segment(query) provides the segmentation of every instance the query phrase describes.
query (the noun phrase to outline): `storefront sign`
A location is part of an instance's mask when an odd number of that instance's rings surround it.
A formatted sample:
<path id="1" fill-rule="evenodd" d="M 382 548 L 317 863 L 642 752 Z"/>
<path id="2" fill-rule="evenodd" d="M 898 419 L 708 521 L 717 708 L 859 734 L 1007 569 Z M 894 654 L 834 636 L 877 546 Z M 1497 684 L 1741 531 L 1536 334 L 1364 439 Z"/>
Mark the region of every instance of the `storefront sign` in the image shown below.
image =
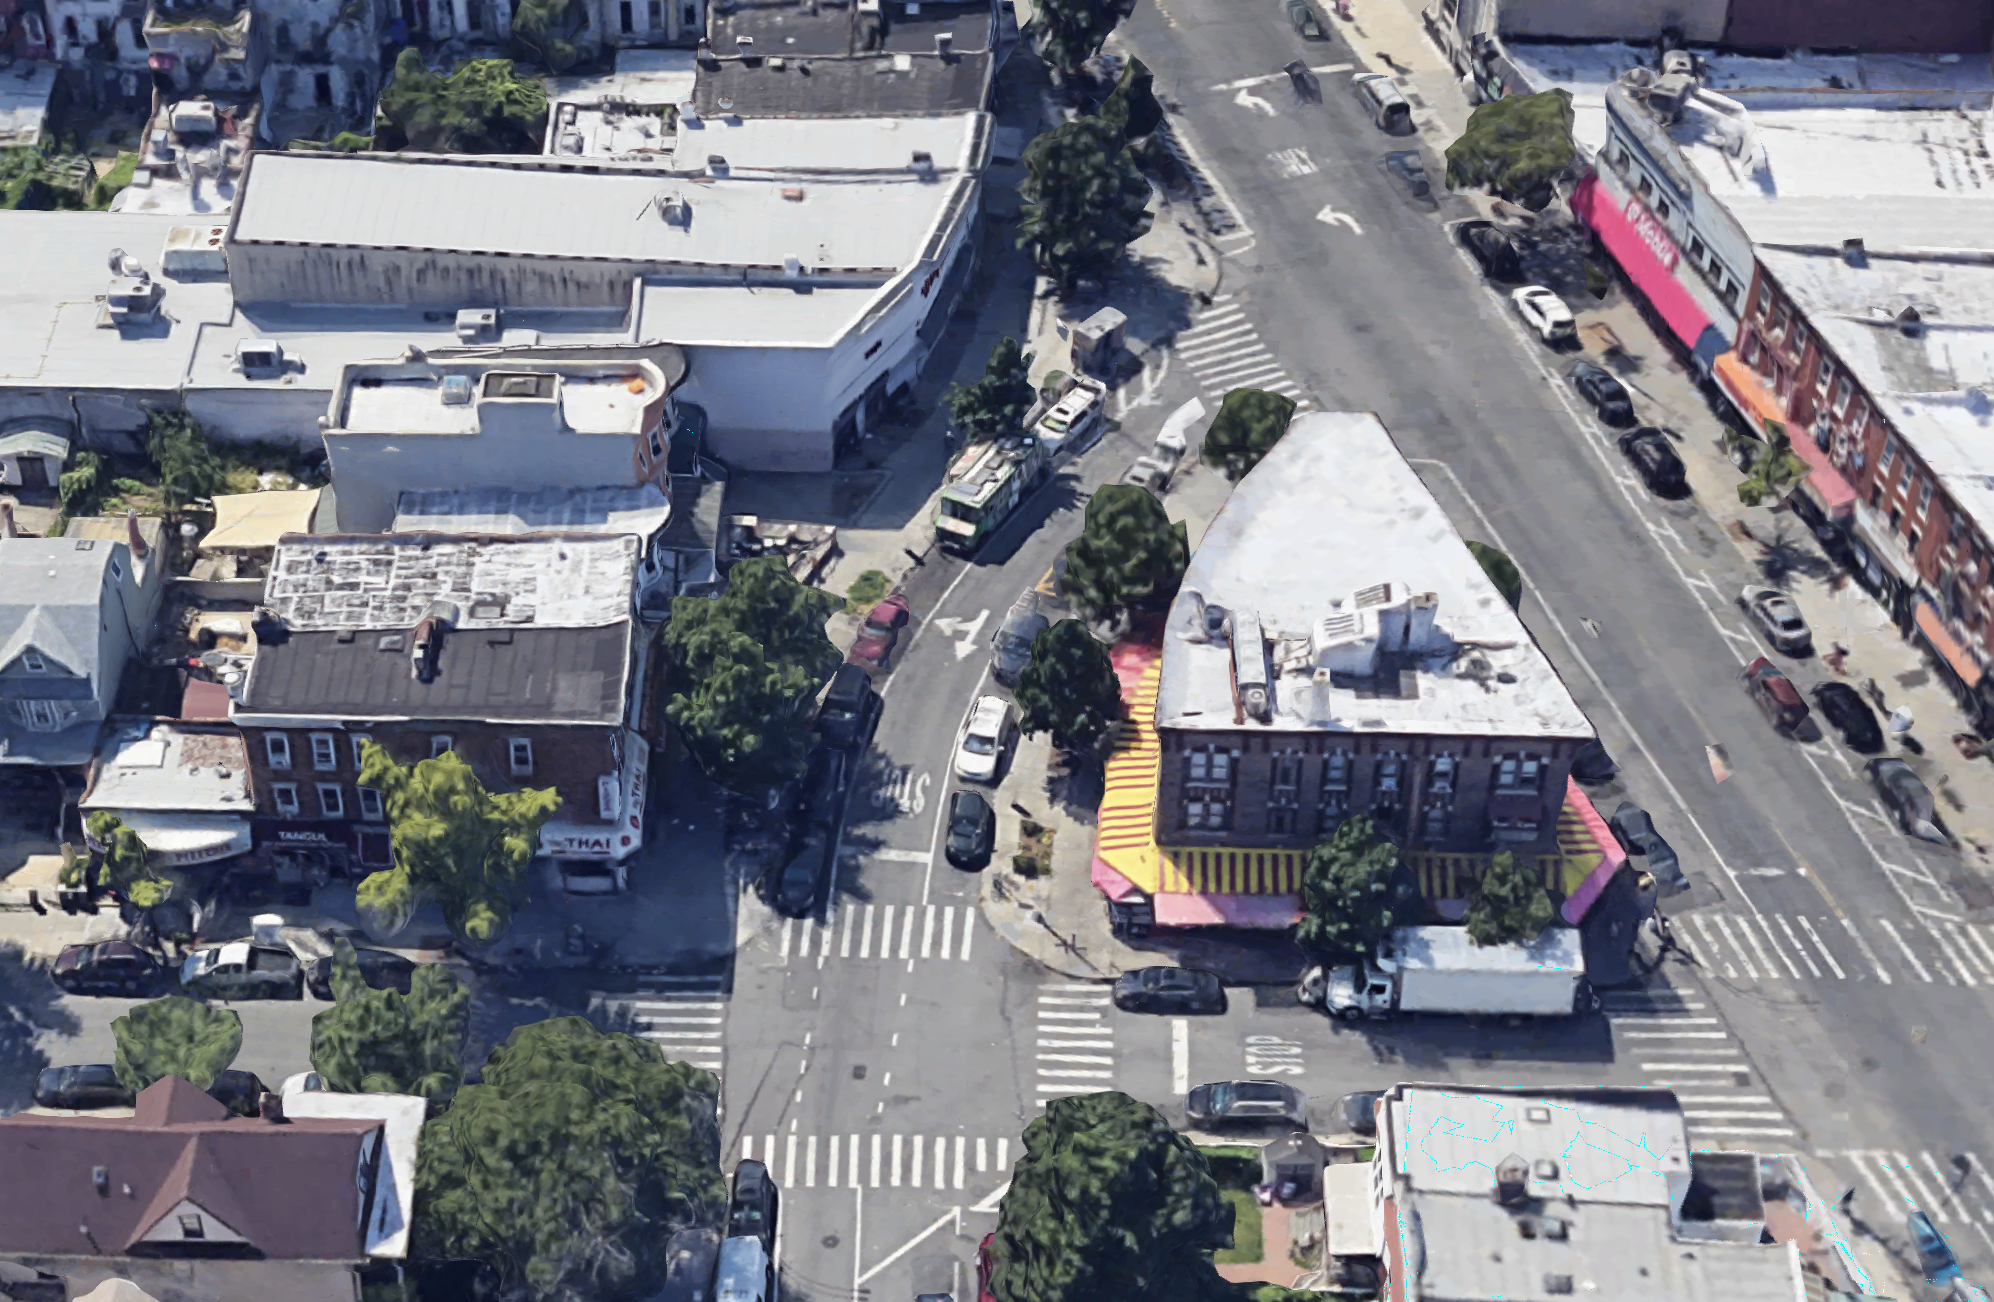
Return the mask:
<path id="1" fill-rule="evenodd" d="M 346 850 L 351 846 L 350 828 L 344 823 L 319 824 L 276 820 L 260 820 L 254 828 L 258 845 L 306 849 L 319 848 Z"/>
<path id="2" fill-rule="evenodd" d="M 1679 259 L 1679 253 L 1666 226 L 1650 212 L 1637 196 L 1630 196 L 1625 209 L 1625 214 L 1634 233 L 1654 254 L 1669 274 L 1675 274 Z"/>
<path id="3" fill-rule="evenodd" d="M 578 831 L 557 832 L 543 827 L 541 839 L 541 852 L 555 856 L 611 856 L 616 848 L 617 833 L 612 832 L 591 833 Z"/>

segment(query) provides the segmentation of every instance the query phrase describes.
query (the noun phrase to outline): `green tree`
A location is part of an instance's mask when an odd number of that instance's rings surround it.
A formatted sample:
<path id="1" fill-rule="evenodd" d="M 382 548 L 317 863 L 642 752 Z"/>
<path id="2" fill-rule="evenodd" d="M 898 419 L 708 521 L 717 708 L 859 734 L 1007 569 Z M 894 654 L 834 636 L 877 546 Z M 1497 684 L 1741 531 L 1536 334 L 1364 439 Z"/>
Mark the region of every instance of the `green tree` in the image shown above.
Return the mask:
<path id="1" fill-rule="evenodd" d="M 1283 395 L 1258 389 L 1236 388 L 1227 393 L 1203 441 L 1200 455 L 1205 464 L 1224 472 L 1233 483 L 1252 470 L 1284 435 L 1296 411 L 1296 403 Z"/>
<path id="2" fill-rule="evenodd" d="M 512 41 L 526 59 L 538 62 L 557 75 L 566 71 L 580 59 L 582 52 L 575 40 L 589 23 L 587 7 L 579 0 L 523 0 L 513 14 Z"/>
<path id="3" fill-rule="evenodd" d="M 689 752 L 709 778 L 731 790 L 747 793 L 801 776 L 813 739 L 805 718 L 813 697 L 841 660 L 824 631 L 825 620 L 844 603 L 834 594 L 798 583 L 778 556 L 744 560 L 729 572 L 727 591 L 718 598 L 675 597 L 662 641 L 681 682 L 667 705 L 666 715 L 680 730 Z"/>
<path id="4" fill-rule="evenodd" d="M 134 1007 L 111 1023 L 115 1044 L 113 1065 L 120 1084 L 136 1093 L 168 1075 L 176 1075 L 205 1090 L 233 1063 L 241 1047 L 243 1034 L 240 1016 L 234 1010 L 215 1008 L 181 995 L 173 995 Z"/>
<path id="5" fill-rule="evenodd" d="M 1738 498 L 1745 506 L 1759 506 L 1769 499 L 1775 502 L 1782 500 L 1806 478 L 1811 467 L 1794 452 L 1784 423 L 1768 420 L 1766 424 L 1766 441 L 1764 449 L 1758 453 L 1747 476 L 1738 486 Z"/>
<path id="6" fill-rule="evenodd" d="M 1040 632 L 1032 643 L 1029 661 L 1020 673 L 1014 695 L 1020 711 L 1020 725 L 1027 735 L 1049 730 L 1055 745 L 1066 750 L 1083 750 L 1093 745 L 1122 714 L 1120 685 L 1106 649 L 1079 620 L 1065 619 Z"/>
<path id="7" fill-rule="evenodd" d="M 184 412 L 153 410 L 148 413 L 147 452 L 159 474 L 164 506 L 169 513 L 176 513 L 194 499 L 211 497 L 226 487 L 226 468 L 191 417 Z"/>
<path id="8" fill-rule="evenodd" d="M 985 442 L 1019 432 L 1036 396 L 1028 376 L 1031 359 L 1014 338 L 1003 337 L 993 349 L 982 377 L 968 385 L 951 384 L 941 397 L 957 432 L 969 443 Z"/>
<path id="9" fill-rule="evenodd" d="M 428 1099 L 433 1113 L 450 1100 L 461 1083 L 471 992 L 441 964 L 423 964 L 413 973 L 410 994 L 370 988 L 362 977 L 352 945 L 344 937 L 336 940 L 331 983 L 336 1003 L 313 1018 L 309 1060 L 333 1090 L 344 1093 L 376 1092 L 415 1095 Z"/>
<path id="10" fill-rule="evenodd" d="M 1296 943 L 1326 965 L 1343 965 L 1371 956 L 1392 928 L 1413 924 L 1419 915 L 1418 895 L 1399 868 L 1399 847 L 1379 836 L 1370 817 L 1357 814 L 1344 820 L 1328 840 L 1318 844 L 1311 852 L 1302 877 L 1303 913 L 1296 931 Z"/>
<path id="11" fill-rule="evenodd" d="M 1523 582 L 1519 570 L 1507 554 L 1485 543 L 1469 540 L 1466 545 L 1485 573 L 1513 610 L 1519 608 L 1523 590 Z"/>
<path id="12" fill-rule="evenodd" d="M 70 468 L 59 475 L 58 486 L 64 519 L 95 514 L 105 484 L 103 459 L 98 453 L 82 450 L 73 455 Z"/>
<path id="13" fill-rule="evenodd" d="M 1147 490 L 1135 485 L 1109 485 L 1096 490 L 1086 509 L 1082 533 L 1066 548 L 1067 568 L 1062 585 L 1083 611 L 1096 620 L 1111 619 L 1130 611 L 1160 609 L 1175 595 L 1190 557 L 1185 523 L 1170 521 L 1160 501 Z"/>
<path id="14" fill-rule="evenodd" d="M 518 75 L 511 60 L 487 59 L 461 61 L 446 77 L 430 71 L 416 50 L 405 47 L 398 56 L 392 78 L 380 94 L 379 108 L 389 127 L 386 135 L 396 146 L 429 153 L 534 153 L 540 150 L 548 106 L 544 89 L 538 79 Z M 524 17 L 532 0 L 518 11 Z M 520 32 L 515 18 L 515 37 Z"/>
<path id="15" fill-rule="evenodd" d="M 1153 75 L 1139 58 L 1129 57 L 1114 89 L 1103 104 L 1100 117 L 1116 129 L 1125 141 L 1132 142 L 1150 136 L 1162 122 L 1163 110 L 1153 91 Z"/>
<path id="16" fill-rule="evenodd" d="M 526 866 L 537 849 L 540 829 L 562 803 L 554 788 L 498 793 L 486 790 L 467 763 L 452 751 L 405 767 L 372 740 L 362 740 L 359 784 L 380 792 L 388 819 L 395 867 L 369 875 L 359 885 L 356 904 L 383 934 L 400 930 L 426 897 L 437 899 L 455 936 L 474 944 L 490 943 L 510 927 L 513 905 Z"/>
<path id="17" fill-rule="evenodd" d="M 1084 63 L 1095 55 L 1118 24 L 1132 13 L 1135 0 L 1041 0 L 1032 9 L 1039 33 L 1038 53 L 1062 77 L 1070 77 L 1078 73 Z"/>
<path id="18" fill-rule="evenodd" d="M 1542 211 L 1556 196 L 1556 183 L 1573 166 L 1579 152 L 1572 133 L 1574 115 L 1570 93 L 1561 88 L 1530 95 L 1511 96 L 1477 105 L 1462 136 L 1446 149 L 1447 183 L 1451 189 L 1481 189 L 1535 212 Z"/>
<path id="19" fill-rule="evenodd" d="M 1212 1176 L 1204 1155 L 1154 1108 L 1116 1091 L 1054 1099 L 1023 1133 L 1024 1148 L 1000 1207 L 992 1252 L 996 1265 L 990 1288 L 999 1302 L 1100 1302 L 1107 1299 L 1143 1299 L 1147 1302 L 1193 1302 L 1231 1295 L 1211 1262 L 1211 1251 L 1231 1245 L 1234 1213 Z"/>
<path id="20" fill-rule="evenodd" d="M 137 908 L 148 909 L 162 902 L 171 894 L 171 884 L 152 873 L 145 845 L 138 835 L 115 815 L 107 811 L 94 811 L 85 820 L 85 829 L 91 842 L 103 848 L 98 869 L 98 886 L 113 891 Z"/>
<path id="21" fill-rule="evenodd" d="M 1555 907 L 1539 873 L 1534 872 L 1528 862 L 1519 862 L 1511 852 L 1496 852 L 1477 884 L 1465 917 L 1465 928 L 1478 946 L 1527 943 L 1536 939 L 1555 917 Z"/>
<path id="22" fill-rule="evenodd" d="M 667 1060 L 658 1045 L 631 1035 L 602 1031 L 580 1017 L 565 1017 L 520 1027 L 492 1052 L 479 1084 L 463 1086 L 446 1112 L 426 1124 L 418 1155 L 414 1255 L 431 1261 L 480 1260 L 499 1275 L 503 1298 L 610 1302 L 654 1296 L 665 1278 L 667 1242 L 678 1229 L 718 1223 L 725 1191 L 718 1165 L 717 1080 L 708 1072 Z"/>
<path id="23" fill-rule="evenodd" d="M 1116 127 L 1094 117 L 1079 117 L 1036 137 L 1024 152 L 1027 175 L 1018 188 L 1023 202 L 1019 218 L 1019 246 L 1029 248 L 1040 271 L 1054 279 L 1062 293 L 1071 293 L 1083 277 L 1104 275 L 1122 256 L 1125 248 L 1150 229 L 1150 188 Z"/>

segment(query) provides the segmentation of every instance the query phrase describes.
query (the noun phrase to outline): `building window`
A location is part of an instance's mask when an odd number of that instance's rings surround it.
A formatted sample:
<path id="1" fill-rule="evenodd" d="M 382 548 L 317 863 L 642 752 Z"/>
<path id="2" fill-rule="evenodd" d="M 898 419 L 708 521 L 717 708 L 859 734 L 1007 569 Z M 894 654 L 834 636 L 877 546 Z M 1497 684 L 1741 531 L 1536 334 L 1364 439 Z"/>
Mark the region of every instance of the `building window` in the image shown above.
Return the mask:
<path id="1" fill-rule="evenodd" d="M 1616 146 L 1613 160 L 1615 167 L 1623 173 L 1627 171 L 1631 162 L 1630 152 L 1625 145 L 1616 142 Z"/>
<path id="2" fill-rule="evenodd" d="M 39 731 L 56 731 L 59 725 L 55 702 L 42 700 L 23 700 L 21 704 L 22 715 L 27 726 L 31 729 Z"/>
<path id="3" fill-rule="evenodd" d="M 356 734 L 351 737 L 351 746 L 354 771 L 358 772 L 362 763 L 362 752 L 363 744 L 373 740 L 370 734 Z"/>
<path id="4" fill-rule="evenodd" d="M 266 757 L 269 767 L 278 770 L 288 770 L 291 766 L 291 756 L 288 735 L 281 733 L 266 733 L 265 737 Z"/>
<path id="5" fill-rule="evenodd" d="M 1738 311 L 1741 289 L 1739 282 L 1733 280 L 1724 285 L 1719 296 L 1727 308 L 1734 312 Z"/>
<path id="6" fill-rule="evenodd" d="M 653 429 L 649 436 L 649 443 L 650 455 L 653 460 L 660 458 L 664 455 L 661 439 L 660 431 Z"/>
<path id="7" fill-rule="evenodd" d="M 664 29 L 662 0 L 649 0 L 648 9 L 649 28 L 653 31 L 659 31 Z"/>
<path id="8" fill-rule="evenodd" d="M 322 815 L 329 818 L 344 817 L 343 789 L 339 784 L 316 784 L 316 789 Z"/>
<path id="9" fill-rule="evenodd" d="M 632 0 L 621 0 L 619 8 L 620 32 L 627 34 L 633 32 L 634 28 L 633 4 Z"/>
<path id="10" fill-rule="evenodd" d="M 1840 417 L 1847 411 L 1853 391 L 1852 381 L 1849 376 L 1843 374 L 1836 389 L 1832 405 L 1832 410 L 1835 416 Z"/>
<path id="11" fill-rule="evenodd" d="M 1183 827 L 1194 830 L 1224 830 L 1230 826 L 1230 810 L 1235 766 L 1230 752 L 1208 746 L 1187 755 Z"/>
<path id="12" fill-rule="evenodd" d="M 1692 235 L 1690 241 L 1690 254 L 1692 261 L 1701 266 L 1707 259 L 1707 248 L 1699 236 Z"/>
<path id="13" fill-rule="evenodd" d="M 533 759 L 532 744 L 528 738 L 516 738 L 508 739 L 508 754 L 511 773 L 515 776 L 531 775 L 533 771 Z"/>
<path id="14" fill-rule="evenodd" d="M 1789 347 L 1796 358 L 1803 356 L 1807 348 L 1809 335 L 1806 328 L 1796 317 L 1793 326 Z"/>
<path id="15" fill-rule="evenodd" d="M 111 19 L 99 17 L 94 20 L 97 43 L 107 45 L 114 44 L 114 27 Z"/>
<path id="16" fill-rule="evenodd" d="M 1913 467 L 1910 458 L 1906 457 L 1904 461 L 1898 487 L 1899 494 L 1908 494 L 1914 475 Z"/>
<path id="17" fill-rule="evenodd" d="M 23 651 L 20 658 L 21 666 L 25 672 L 38 674 L 46 671 L 46 663 L 42 655 L 37 651 L 29 649 Z"/>
<path id="18" fill-rule="evenodd" d="M 1303 757 L 1300 750 L 1286 750 L 1275 753 L 1272 758 L 1269 803 L 1269 832 L 1280 835 L 1293 834 L 1297 827 Z"/>
<path id="19" fill-rule="evenodd" d="M 1666 221 L 1671 214 L 1671 207 L 1666 199 L 1657 200 L 1656 207 L 1656 214 L 1659 219 Z"/>
<path id="20" fill-rule="evenodd" d="M 485 29 L 484 22 L 484 0 L 470 0 L 466 8 L 468 26 L 470 31 L 482 33 Z"/>
<path id="21" fill-rule="evenodd" d="M 1654 187 L 1650 178 L 1644 174 L 1640 179 L 1637 185 L 1637 192 L 1644 201 L 1651 196 Z"/>
<path id="22" fill-rule="evenodd" d="M 1524 793 L 1537 793 L 1541 788 L 1543 765 L 1540 757 L 1529 754 L 1510 754 L 1499 757 L 1496 764 L 1493 784 L 1496 791 L 1503 794 Z"/>
<path id="23" fill-rule="evenodd" d="M 1768 334 L 1769 339 L 1776 343 L 1783 341 L 1786 337 L 1790 320 L 1790 313 L 1788 307 L 1782 303 L 1778 308 L 1773 318 L 1772 327 Z"/>
<path id="24" fill-rule="evenodd" d="M 1917 510 L 1920 517 L 1925 514 L 1929 506 L 1933 492 L 1933 482 L 1928 480 L 1923 483 L 1920 490 Z"/>
<path id="25" fill-rule="evenodd" d="M 124 577 L 122 569 L 118 561 L 114 559 L 109 562 L 108 567 L 114 581 L 122 581 Z"/>
<path id="26" fill-rule="evenodd" d="M 299 813 L 300 807 L 297 784 L 291 783 L 279 783 L 272 786 L 272 796 L 277 812 L 281 815 L 293 817 Z"/>
<path id="27" fill-rule="evenodd" d="M 1318 833 L 1325 834 L 1332 832 L 1350 811 L 1350 790 L 1351 756 L 1349 750 L 1333 749 L 1325 754 L 1318 803 Z"/>
<path id="28" fill-rule="evenodd" d="M 1866 400 L 1859 397 L 1854 399 L 1852 409 L 1848 419 L 1848 427 L 1852 437 L 1856 438 L 1860 447 L 1861 435 L 1867 419 L 1868 411 Z"/>
<path id="29" fill-rule="evenodd" d="M 1429 762 L 1427 781 L 1423 799 L 1422 821 L 1424 839 L 1430 842 L 1443 840 L 1447 837 L 1458 775 L 1459 761 L 1455 756 L 1444 754 L 1433 757 Z"/>
<path id="30" fill-rule="evenodd" d="M 1760 353 L 1760 345 L 1757 333 L 1748 330 L 1740 346 L 1740 358 L 1748 366 L 1755 366 Z"/>
<path id="31" fill-rule="evenodd" d="M 204 1239 L 205 1235 L 202 1215 L 190 1213 L 179 1215 L 178 1220 L 183 1239 Z"/>
<path id="32" fill-rule="evenodd" d="M 1890 470 L 1897 451 L 1895 438 L 1886 438 L 1884 443 L 1879 461 L 1879 473 L 1886 473 Z"/>
<path id="33" fill-rule="evenodd" d="M 309 737 L 314 769 L 322 771 L 336 770 L 336 739 L 332 733 L 311 733 Z"/>
<path id="34" fill-rule="evenodd" d="M 436 734 L 430 737 L 430 759 L 436 759 L 452 749 L 453 741 L 450 735 Z"/>
<path id="35" fill-rule="evenodd" d="M 378 822 L 384 820 L 384 811 L 381 793 L 375 788 L 357 787 L 361 817 L 368 821 Z"/>
<path id="36" fill-rule="evenodd" d="M 1394 751 L 1381 754 L 1374 768 L 1371 808 L 1374 819 L 1387 827 L 1397 827 L 1401 807 L 1404 766 L 1403 757 Z"/>
<path id="37" fill-rule="evenodd" d="M 1761 285 L 1756 301 L 1756 315 L 1763 319 L 1770 312 L 1772 300 L 1772 293 L 1769 286 Z"/>

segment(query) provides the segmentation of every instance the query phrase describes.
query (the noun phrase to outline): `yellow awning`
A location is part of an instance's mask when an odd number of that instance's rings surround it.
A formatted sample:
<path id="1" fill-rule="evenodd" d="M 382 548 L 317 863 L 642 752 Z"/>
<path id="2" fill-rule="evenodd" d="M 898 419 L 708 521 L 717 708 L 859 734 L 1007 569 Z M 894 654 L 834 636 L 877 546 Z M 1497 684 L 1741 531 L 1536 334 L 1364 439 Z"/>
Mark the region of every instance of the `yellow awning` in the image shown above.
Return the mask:
<path id="1" fill-rule="evenodd" d="M 273 548 L 284 534 L 310 532 L 321 489 L 281 490 L 218 496 L 213 499 L 217 525 L 201 540 L 201 551 Z"/>
<path id="2" fill-rule="evenodd" d="M 1106 767 L 1104 795 L 1097 816 L 1096 858 L 1152 896 L 1159 889 L 1160 859 L 1154 835 L 1154 819 L 1160 768 L 1160 747 L 1154 725 L 1161 661 L 1159 656 L 1143 674 L 1119 728 L 1114 749 Z"/>

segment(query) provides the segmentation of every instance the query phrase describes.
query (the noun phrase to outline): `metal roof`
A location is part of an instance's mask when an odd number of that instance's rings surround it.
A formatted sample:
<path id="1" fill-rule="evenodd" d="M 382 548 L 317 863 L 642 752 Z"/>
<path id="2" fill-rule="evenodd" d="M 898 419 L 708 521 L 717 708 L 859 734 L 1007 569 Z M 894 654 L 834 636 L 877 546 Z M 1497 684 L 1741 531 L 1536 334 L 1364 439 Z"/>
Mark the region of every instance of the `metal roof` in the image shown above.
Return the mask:
<path id="1" fill-rule="evenodd" d="M 526 491 L 502 488 L 408 490 L 399 495 L 392 533 L 433 532 L 456 534 L 514 535 L 548 531 L 634 535 L 645 539 L 665 526 L 671 511 L 662 491 L 654 483 L 636 486 Z"/>
<path id="2" fill-rule="evenodd" d="M 45 429 L 29 428 L 0 436 L 0 457 L 36 455 L 66 460 L 69 452 L 70 442 L 68 438 Z"/>

